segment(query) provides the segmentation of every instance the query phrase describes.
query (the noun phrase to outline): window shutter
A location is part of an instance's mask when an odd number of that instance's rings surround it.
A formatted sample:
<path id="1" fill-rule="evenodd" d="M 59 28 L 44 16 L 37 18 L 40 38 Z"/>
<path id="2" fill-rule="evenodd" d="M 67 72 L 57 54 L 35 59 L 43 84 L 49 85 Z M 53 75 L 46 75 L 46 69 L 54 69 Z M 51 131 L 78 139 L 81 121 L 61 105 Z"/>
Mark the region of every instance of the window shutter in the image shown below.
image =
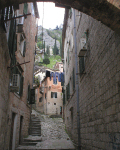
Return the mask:
<path id="1" fill-rule="evenodd" d="M 65 105 L 65 94 L 63 92 L 63 105 Z"/>
<path id="2" fill-rule="evenodd" d="M 30 89 L 30 104 L 35 104 L 35 89 Z"/>
<path id="3" fill-rule="evenodd" d="M 23 53 L 23 57 L 25 57 L 26 47 L 26 41 L 24 41 L 24 46 Z"/>
<path id="4" fill-rule="evenodd" d="M 55 98 L 57 98 L 57 92 L 55 92 Z"/>
<path id="5" fill-rule="evenodd" d="M 27 14 L 28 8 L 28 4 L 26 3 L 24 3 L 24 8 L 23 13 L 26 14 Z"/>
<path id="6" fill-rule="evenodd" d="M 23 92 L 23 81 L 24 79 L 22 75 L 20 78 L 20 86 L 19 95 L 22 96 Z"/>
<path id="7" fill-rule="evenodd" d="M 27 100 L 28 98 L 28 103 L 30 103 L 30 85 L 28 85 L 28 97 Z"/>
<path id="8" fill-rule="evenodd" d="M 51 92 L 51 98 L 53 98 L 53 92 Z"/>
<path id="9" fill-rule="evenodd" d="M 80 57 L 79 60 L 79 64 L 80 74 L 82 74 L 83 73 L 85 69 L 84 58 L 85 57 Z"/>

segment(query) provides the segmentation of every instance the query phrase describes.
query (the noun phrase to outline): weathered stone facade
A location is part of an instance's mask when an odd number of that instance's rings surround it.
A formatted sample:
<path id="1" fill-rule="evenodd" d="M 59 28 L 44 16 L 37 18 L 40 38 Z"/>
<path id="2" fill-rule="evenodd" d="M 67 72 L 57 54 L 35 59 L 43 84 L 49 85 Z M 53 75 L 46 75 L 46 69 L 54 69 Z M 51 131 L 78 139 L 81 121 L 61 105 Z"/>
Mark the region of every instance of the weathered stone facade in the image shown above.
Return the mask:
<path id="1" fill-rule="evenodd" d="M 80 121 L 80 130 L 81 150 L 99 150 L 97 149 L 105 150 L 119 150 L 120 148 L 120 87 L 120 37 L 114 32 L 100 22 L 95 20 L 92 18 L 76 10 L 76 18 L 75 16 L 76 24 L 76 29 L 77 35 L 76 33 L 77 45 L 77 54 L 79 54 L 80 48 L 80 39 L 86 35 L 87 35 L 87 52 L 84 58 L 84 72 L 80 73 L 81 72 L 79 64 L 79 56 L 77 61 L 78 65 L 79 72 L 77 73 L 79 80 L 79 99 Z M 74 41 L 72 47 L 72 39 L 68 39 L 73 36 L 74 29 L 73 28 L 73 15 L 70 20 L 70 16 L 66 25 L 66 33 L 64 37 L 65 39 L 63 44 L 64 46 L 64 59 L 65 81 L 65 89 L 69 82 L 70 84 L 70 96 L 68 100 L 66 98 L 66 102 L 64 106 L 65 110 L 65 121 L 66 127 L 70 134 L 73 140 L 78 144 L 77 137 L 77 112 L 76 91 L 71 88 L 73 83 L 73 73 L 72 75 L 73 67 L 75 70 L 75 50 Z M 70 52 L 67 54 L 68 48 Z M 68 54 L 69 56 L 69 64 L 68 61 Z"/>
<path id="2" fill-rule="evenodd" d="M 35 37 L 37 33 L 36 22 L 36 16 L 31 14 L 25 18 L 24 17 L 23 32 L 21 33 L 17 32 L 18 30 L 16 27 L 16 31 L 15 29 L 17 42 L 16 41 L 17 46 L 15 52 L 15 56 L 16 62 L 16 66 L 19 71 L 24 78 L 23 83 L 22 93 L 20 96 L 20 92 L 17 92 L 11 91 L 10 84 L 12 69 L 16 67 L 12 65 L 13 57 L 10 56 L 10 48 L 9 50 L 8 45 L 9 39 L 8 39 L 10 32 L 9 33 L 10 26 L 10 21 L 7 22 L 8 26 L 7 27 L 7 32 L 6 34 L 1 24 L 0 25 L 0 71 L 1 69 L 0 78 L 0 150 L 12 149 L 13 150 L 22 142 L 23 137 L 26 137 L 28 134 L 29 122 L 30 120 L 31 106 L 28 102 L 28 86 L 29 84 L 31 89 L 32 88 L 33 80 L 33 68 L 34 60 L 35 46 L 36 42 L 35 41 Z M 24 39 L 26 42 L 26 47 L 25 56 L 23 56 L 23 53 L 21 47 L 21 36 L 23 36 L 24 34 Z M 15 11 L 16 16 L 22 15 L 23 14 L 24 4 L 20 4 L 19 6 L 19 10 Z M 31 13 L 32 11 L 31 3 L 29 3 L 28 6 L 28 13 Z M 16 19 L 16 23 L 18 23 L 20 19 Z M 11 33 L 11 37 L 12 39 L 12 35 Z M 25 63 L 28 62 L 30 63 Z M 12 68 L 7 68 L 10 67 Z"/>
<path id="3" fill-rule="evenodd" d="M 44 114 L 53 115 L 62 115 L 63 111 L 63 106 L 62 93 L 62 89 L 61 82 L 58 81 L 58 77 L 56 77 L 57 83 L 58 84 L 54 84 L 53 82 L 53 78 L 52 76 L 50 81 L 50 77 L 45 77 L 42 82 L 40 86 L 40 91 L 38 91 L 42 94 L 37 94 L 41 97 L 37 97 L 36 109 L 41 112 L 44 112 Z M 41 98 L 40 102 L 39 99 L 39 98 Z M 52 69 L 51 72 L 53 72 Z"/>

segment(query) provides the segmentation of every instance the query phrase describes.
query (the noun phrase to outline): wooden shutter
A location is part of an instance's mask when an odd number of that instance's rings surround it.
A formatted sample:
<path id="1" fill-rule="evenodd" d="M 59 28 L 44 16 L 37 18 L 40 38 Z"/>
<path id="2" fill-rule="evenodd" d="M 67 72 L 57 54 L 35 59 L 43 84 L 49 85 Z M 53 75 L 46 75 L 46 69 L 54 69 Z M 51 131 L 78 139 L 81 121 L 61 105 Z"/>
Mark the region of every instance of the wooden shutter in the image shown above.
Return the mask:
<path id="1" fill-rule="evenodd" d="M 24 46 L 23 53 L 23 57 L 25 57 L 26 47 L 26 41 L 24 41 Z"/>
<path id="2" fill-rule="evenodd" d="M 24 8 L 23 13 L 26 14 L 27 14 L 28 8 L 28 4 L 26 3 L 24 3 Z"/>
<path id="3" fill-rule="evenodd" d="M 19 95 L 22 96 L 23 92 L 23 81 L 24 79 L 22 75 L 20 78 L 20 86 Z"/>
<path id="4" fill-rule="evenodd" d="M 83 73 L 85 69 L 84 58 L 85 57 L 80 57 L 79 60 L 79 64 L 80 74 L 82 74 Z"/>
<path id="5" fill-rule="evenodd" d="M 55 92 L 55 98 L 57 98 L 57 92 Z"/>
<path id="6" fill-rule="evenodd" d="M 31 89 L 30 92 L 30 104 L 35 104 L 35 89 Z"/>

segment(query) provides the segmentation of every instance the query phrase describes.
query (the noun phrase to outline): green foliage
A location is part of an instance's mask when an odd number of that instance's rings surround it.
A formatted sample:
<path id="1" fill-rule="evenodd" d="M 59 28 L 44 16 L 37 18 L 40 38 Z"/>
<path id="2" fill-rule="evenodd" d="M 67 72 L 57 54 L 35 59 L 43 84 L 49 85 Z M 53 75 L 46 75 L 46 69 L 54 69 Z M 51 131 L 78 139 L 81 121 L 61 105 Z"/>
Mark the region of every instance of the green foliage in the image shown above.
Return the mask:
<path id="1" fill-rule="evenodd" d="M 50 62 L 49 58 L 45 58 L 44 60 L 43 58 L 43 64 L 47 64 L 46 65 L 50 64 Z"/>
<path id="2" fill-rule="evenodd" d="M 57 39 L 60 43 L 60 39 L 62 38 L 62 31 L 60 30 L 52 30 L 46 29 L 47 32 L 49 36 L 53 38 L 54 40 L 56 37 L 56 41 Z M 59 35 L 60 35 L 60 36 L 59 37 Z"/>
<path id="3" fill-rule="evenodd" d="M 55 39 L 55 43 L 53 49 L 53 55 L 58 55 L 59 53 L 59 49 L 57 48 L 56 41 L 56 37 Z"/>
<path id="4" fill-rule="evenodd" d="M 34 77 L 34 81 L 38 88 L 40 84 L 38 76 L 36 77 Z"/>

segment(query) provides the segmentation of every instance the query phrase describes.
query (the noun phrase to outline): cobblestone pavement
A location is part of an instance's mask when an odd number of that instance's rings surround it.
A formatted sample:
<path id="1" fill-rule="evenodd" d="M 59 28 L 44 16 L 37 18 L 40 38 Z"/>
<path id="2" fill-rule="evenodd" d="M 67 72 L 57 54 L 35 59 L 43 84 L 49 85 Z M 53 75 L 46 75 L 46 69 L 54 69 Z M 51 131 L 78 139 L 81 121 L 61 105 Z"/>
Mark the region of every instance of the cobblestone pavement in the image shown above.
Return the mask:
<path id="1" fill-rule="evenodd" d="M 49 115 L 40 114 L 33 110 L 32 113 L 39 117 L 40 117 L 41 123 L 41 132 L 42 142 L 39 143 L 35 146 L 41 146 L 42 148 L 45 147 L 43 148 L 48 148 L 48 147 L 52 149 L 56 148 L 58 149 L 62 148 L 60 149 L 75 149 L 72 142 L 67 134 L 65 130 L 65 124 L 63 123 L 63 119 L 61 118 L 50 118 Z"/>
<path id="2" fill-rule="evenodd" d="M 39 118 L 40 118 L 41 124 L 41 136 L 34 136 L 30 135 L 25 139 L 31 141 L 34 141 L 39 140 L 40 142 L 35 143 L 35 146 L 30 146 L 30 142 L 26 145 L 19 145 L 19 146 L 16 150 L 47 150 L 59 150 L 64 149 L 69 150 L 67 149 L 75 150 L 75 148 L 72 142 L 69 137 L 65 131 L 65 126 L 62 118 L 51 118 L 47 115 L 45 115 L 38 113 L 34 110 L 33 109 L 32 114 L 33 114 Z"/>

